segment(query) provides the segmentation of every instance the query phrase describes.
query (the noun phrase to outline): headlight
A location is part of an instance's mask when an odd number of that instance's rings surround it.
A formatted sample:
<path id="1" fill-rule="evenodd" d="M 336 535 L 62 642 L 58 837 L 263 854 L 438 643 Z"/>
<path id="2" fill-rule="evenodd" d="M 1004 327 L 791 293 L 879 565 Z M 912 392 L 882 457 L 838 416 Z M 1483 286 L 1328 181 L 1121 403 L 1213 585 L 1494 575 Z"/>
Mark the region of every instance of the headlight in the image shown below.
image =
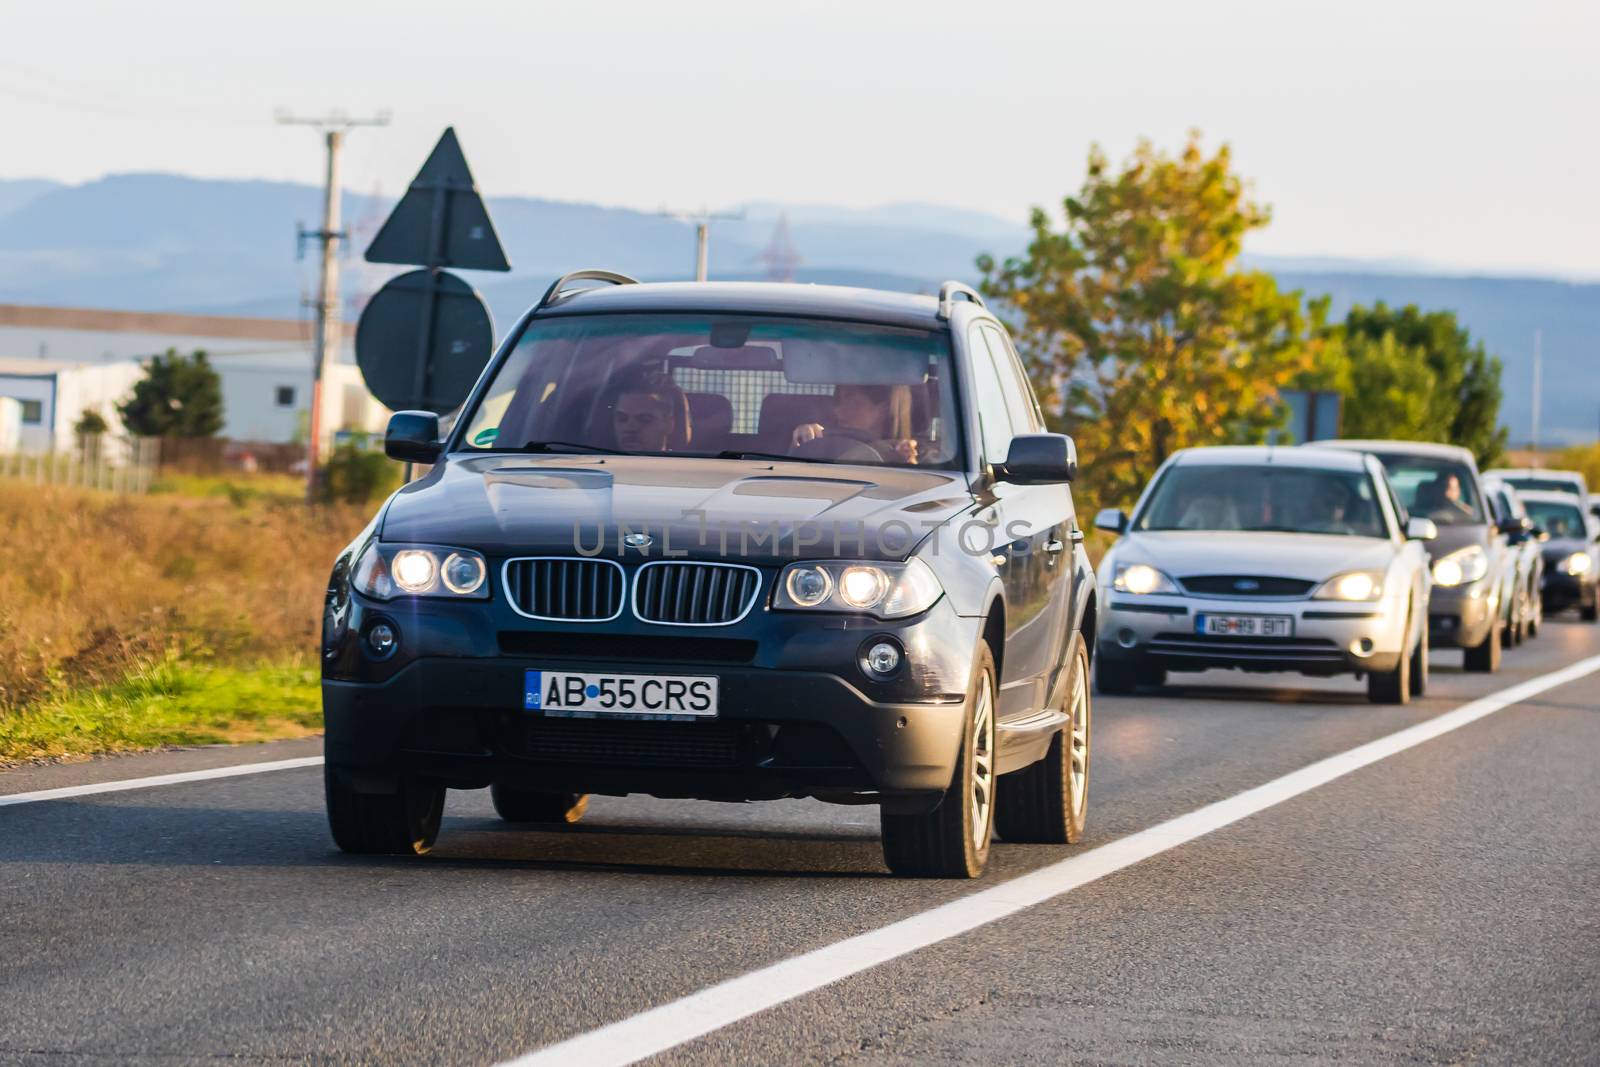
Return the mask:
<path id="1" fill-rule="evenodd" d="M 1570 575 L 1579 576 L 1588 572 L 1591 566 L 1590 556 L 1585 552 L 1574 552 L 1559 563 L 1557 569 Z"/>
<path id="2" fill-rule="evenodd" d="M 863 612 L 885 619 L 899 618 L 917 614 L 932 606 L 944 592 L 932 569 L 919 558 L 903 563 L 863 563 L 836 561 L 794 563 L 786 567 L 777 584 L 773 607 L 779 610 L 809 610 Z"/>
<path id="3" fill-rule="evenodd" d="M 1378 599 L 1382 594 L 1381 574 L 1377 572 L 1358 571 L 1341 574 L 1324 582 L 1314 595 L 1314 599 L 1326 599 L 1346 601 L 1373 601 Z"/>
<path id="4" fill-rule="evenodd" d="M 489 595 L 486 564 L 481 554 L 470 550 L 433 546 L 386 544 L 374 541 L 363 551 L 352 574 L 352 586 L 365 596 L 385 600 L 404 595 L 446 597 L 485 598 Z"/>
<path id="5" fill-rule="evenodd" d="M 1159 593 L 1176 595 L 1179 591 L 1175 583 L 1160 571 L 1146 564 L 1135 563 L 1133 564 L 1117 564 L 1114 570 L 1112 588 L 1117 591 L 1139 595 Z"/>
<path id="6" fill-rule="evenodd" d="M 1432 569 L 1435 583 L 1444 587 L 1453 587 L 1478 581 L 1488 573 L 1488 557 L 1481 546 L 1472 545 L 1434 561 Z"/>

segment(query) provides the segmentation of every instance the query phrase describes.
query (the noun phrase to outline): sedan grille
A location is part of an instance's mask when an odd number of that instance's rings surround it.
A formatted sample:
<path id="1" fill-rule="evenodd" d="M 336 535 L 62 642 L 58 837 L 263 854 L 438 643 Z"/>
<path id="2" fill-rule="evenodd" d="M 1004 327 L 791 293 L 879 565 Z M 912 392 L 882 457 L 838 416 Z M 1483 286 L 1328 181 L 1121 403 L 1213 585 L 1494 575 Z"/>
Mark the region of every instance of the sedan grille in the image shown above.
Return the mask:
<path id="1" fill-rule="evenodd" d="M 758 596 L 761 582 L 760 571 L 753 567 L 733 564 L 659 561 L 643 564 L 636 573 L 633 596 L 633 611 L 641 621 L 679 625 L 706 626 L 724 625 L 739 621 L 751 610 Z"/>
<path id="2" fill-rule="evenodd" d="M 525 617 L 548 620 L 588 622 L 608 621 L 621 615 L 623 601 L 624 575 L 620 565 L 609 560 L 553 557 L 533 557 L 508 560 L 504 569 L 504 590 L 513 609 Z"/>
<path id="3" fill-rule="evenodd" d="M 1305 595 L 1315 586 L 1316 582 L 1282 577 L 1247 575 L 1205 575 L 1180 578 L 1180 582 L 1186 591 L 1193 594 L 1234 597 L 1300 597 Z"/>

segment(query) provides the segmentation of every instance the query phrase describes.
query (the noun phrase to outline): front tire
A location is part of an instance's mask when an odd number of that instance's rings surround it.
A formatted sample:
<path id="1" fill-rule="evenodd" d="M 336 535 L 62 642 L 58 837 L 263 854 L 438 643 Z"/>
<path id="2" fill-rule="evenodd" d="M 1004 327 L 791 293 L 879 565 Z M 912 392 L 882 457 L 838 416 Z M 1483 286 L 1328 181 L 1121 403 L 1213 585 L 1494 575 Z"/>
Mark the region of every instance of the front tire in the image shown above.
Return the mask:
<path id="1" fill-rule="evenodd" d="M 1118 660 L 1102 655 L 1094 667 L 1095 690 L 1104 695 L 1129 695 L 1135 692 L 1137 685 L 1137 678 L 1134 666 L 1131 662 Z"/>
<path id="2" fill-rule="evenodd" d="M 1481 673 L 1493 673 L 1498 671 L 1501 663 L 1502 643 L 1502 627 L 1497 619 L 1491 626 L 1489 632 L 1480 644 L 1465 649 L 1463 662 L 1465 671 Z"/>
<path id="3" fill-rule="evenodd" d="M 997 684 L 993 658 L 986 642 L 980 642 L 967 699 L 964 733 L 952 780 L 936 809 L 920 816 L 880 812 L 883 854 L 890 871 L 902 877 L 975 878 L 982 873 L 987 861 L 994 828 L 995 794 Z"/>
<path id="4" fill-rule="evenodd" d="M 1410 675 L 1410 691 L 1412 696 L 1421 697 L 1425 695 L 1430 678 L 1429 656 L 1430 646 L 1429 636 L 1427 626 L 1422 626 L 1417 645 L 1413 653 Z"/>
<path id="5" fill-rule="evenodd" d="M 1368 698 L 1373 704 L 1408 705 L 1412 692 L 1411 670 L 1414 652 L 1406 652 L 1401 655 L 1394 669 L 1384 672 L 1368 672 Z"/>
<path id="6" fill-rule="evenodd" d="M 326 806 L 330 830 L 336 845 L 344 852 L 355 854 L 420 855 L 429 851 L 436 840 L 440 828 L 446 793 L 445 787 L 401 776 L 395 787 L 387 791 L 367 792 L 356 790 L 346 774 L 336 767 L 324 764 Z"/>
<path id="7" fill-rule="evenodd" d="M 589 800 L 588 794 L 543 791 L 523 789 L 495 782 L 490 788 L 491 800 L 497 814 L 506 822 L 517 824 L 543 824 L 574 825 L 584 816 Z"/>
<path id="8" fill-rule="evenodd" d="M 1086 817 L 1092 717 L 1087 649 L 1080 635 L 1074 634 L 1069 655 L 1069 673 L 1063 709 L 1069 720 L 1055 736 L 1045 757 L 1029 766 L 1001 777 L 995 816 L 998 833 L 1005 841 L 1023 843 L 1076 844 L 1082 840 Z"/>

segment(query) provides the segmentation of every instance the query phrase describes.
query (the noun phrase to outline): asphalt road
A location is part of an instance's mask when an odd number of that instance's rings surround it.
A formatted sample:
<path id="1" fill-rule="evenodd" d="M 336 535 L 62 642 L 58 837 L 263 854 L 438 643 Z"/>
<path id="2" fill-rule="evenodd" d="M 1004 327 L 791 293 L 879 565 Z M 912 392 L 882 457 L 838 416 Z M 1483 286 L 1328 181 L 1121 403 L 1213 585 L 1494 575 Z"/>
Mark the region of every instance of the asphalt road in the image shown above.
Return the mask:
<path id="1" fill-rule="evenodd" d="M 1436 653 L 1431 696 L 1408 708 L 1371 707 L 1357 682 L 1212 673 L 1157 697 L 1096 700 L 1089 843 L 1077 849 L 999 844 L 981 883 L 893 880 L 880 864 L 875 810 L 795 802 L 742 806 L 597 797 L 581 826 L 563 833 L 503 829 L 482 793 L 452 793 L 437 851 L 417 860 L 356 860 L 336 853 L 326 833 L 316 767 L 0 807 L 0 1062 L 164 1063 L 210 1061 L 494 1063 L 611 1023 L 721 981 L 918 913 L 1132 833 L 1600 652 L 1600 628 L 1560 619 L 1492 676 L 1461 674 L 1459 653 Z M 1597 1063 L 1600 1046 L 1600 673 L 1500 711 L 1039 905 L 870 969 L 682 1045 L 658 1058 L 671 1063 L 1021 1063 L 1256 1062 Z M 317 753 L 315 742 L 127 757 L 0 774 L 0 794 Z"/>

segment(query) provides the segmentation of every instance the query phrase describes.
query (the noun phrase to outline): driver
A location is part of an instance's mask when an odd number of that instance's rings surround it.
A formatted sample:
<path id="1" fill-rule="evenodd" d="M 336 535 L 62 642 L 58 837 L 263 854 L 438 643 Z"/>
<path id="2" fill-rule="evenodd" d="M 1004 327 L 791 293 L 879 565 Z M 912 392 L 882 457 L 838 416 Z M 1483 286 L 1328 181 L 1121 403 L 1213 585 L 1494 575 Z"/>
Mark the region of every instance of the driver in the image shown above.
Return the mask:
<path id="1" fill-rule="evenodd" d="M 902 385 L 869 385 L 839 384 L 832 397 L 832 414 L 827 423 L 805 423 L 794 428 L 792 445 L 796 455 L 815 455 L 848 461 L 918 463 L 918 444 L 911 434 L 911 397 L 909 387 Z"/>
<path id="2" fill-rule="evenodd" d="M 649 453 L 670 451 L 680 443 L 686 447 L 689 436 L 687 396 L 666 374 L 648 373 L 629 380 L 618 394 L 612 408 L 612 427 L 617 447 L 625 451 Z"/>
<path id="3" fill-rule="evenodd" d="M 1463 499 L 1462 485 L 1459 476 L 1453 473 L 1444 474 L 1440 487 L 1442 500 L 1437 509 L 1447 521 L 1473 517 L 1472 509 Z"/>

